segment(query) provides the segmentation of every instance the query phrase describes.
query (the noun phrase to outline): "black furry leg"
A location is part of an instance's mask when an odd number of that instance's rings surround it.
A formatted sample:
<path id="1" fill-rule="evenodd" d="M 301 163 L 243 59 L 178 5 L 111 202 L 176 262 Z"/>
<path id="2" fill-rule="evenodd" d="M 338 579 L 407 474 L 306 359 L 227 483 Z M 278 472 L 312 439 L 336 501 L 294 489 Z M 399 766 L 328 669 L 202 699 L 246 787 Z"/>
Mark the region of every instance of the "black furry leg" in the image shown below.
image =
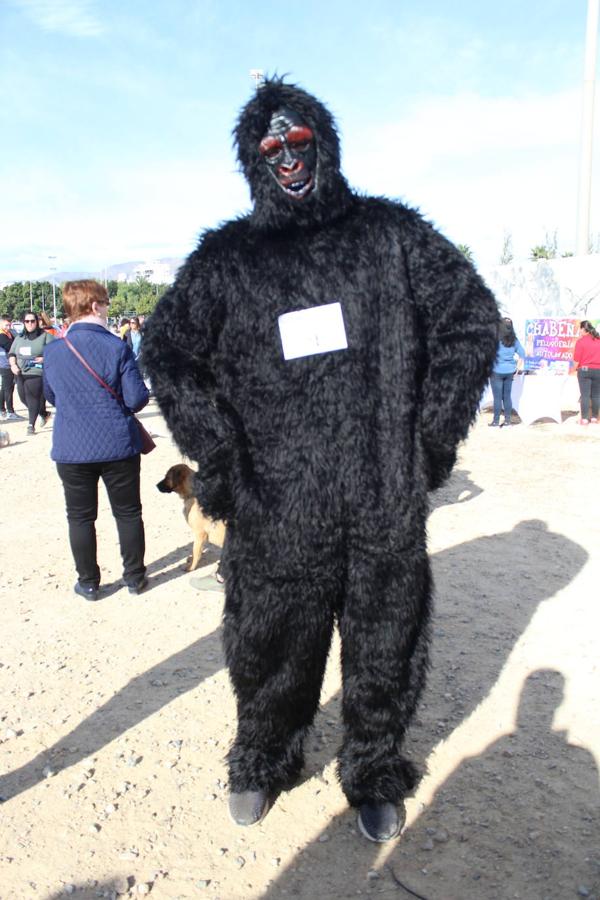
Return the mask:
<path id="1" fill-rule="evenodd" d="M 228 558 L 225 572 L 227 588 L 224 627 L 224 643 L 230 676 L 237 699 L 238 727 L 236 739 L 228 755 L 230 789 L 234 792 L 265 790 L 271 794 L 290 786 L 297 779 L 303 764 L 303 740 L 316 712 L 333 625 L 333 598 L 339 590 L 328 571 L 315 575 L 313 562 L 309 580 L 273 578 L 266 572 L 264 562 L 236 555 L 237 559 Z"/>
<path id="2" fill-rule="evenodd" d="M 351 805 L 358 806 L 367 801 L 399 803 L 418 781 L 417 769 L 401 753 L 402 741 L 424 684 L 427 666 L 428 632 L 431 586 L 429 563 L 424 549 L 414 548 L 395 558 L 357 552 L 349 557 L 347 594 L 340 618 L 344 696 L 343 701 L 345 737 L 339 757 L 338 772 L 342 787 Z"/>

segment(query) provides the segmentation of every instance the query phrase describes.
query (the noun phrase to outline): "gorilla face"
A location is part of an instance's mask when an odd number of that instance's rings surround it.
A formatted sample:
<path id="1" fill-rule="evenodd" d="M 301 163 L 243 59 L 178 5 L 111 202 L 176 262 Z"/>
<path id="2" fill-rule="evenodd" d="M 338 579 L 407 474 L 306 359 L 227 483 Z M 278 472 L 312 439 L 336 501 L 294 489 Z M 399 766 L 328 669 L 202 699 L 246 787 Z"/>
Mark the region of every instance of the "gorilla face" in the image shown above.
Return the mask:
<path id="1" fill-rule="evenodd" d="M 300 200 L 308 196 L 316 187 L 317 149 L 313 132 L 294 111 L 284 107 L 275 111 L 271 117 L 268 129 L 259 146 L 260 153 L 269 170 L 279 186 L 287 195 L 295 200 Z"/>

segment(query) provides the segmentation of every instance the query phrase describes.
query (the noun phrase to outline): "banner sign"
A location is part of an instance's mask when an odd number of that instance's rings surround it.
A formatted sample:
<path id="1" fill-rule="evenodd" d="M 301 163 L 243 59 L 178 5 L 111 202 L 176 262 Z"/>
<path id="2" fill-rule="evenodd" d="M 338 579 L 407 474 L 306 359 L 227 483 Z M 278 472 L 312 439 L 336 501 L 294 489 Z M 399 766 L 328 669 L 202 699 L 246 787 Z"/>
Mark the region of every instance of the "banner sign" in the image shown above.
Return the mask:
<path id="1" fill-rule="evenodd" d="M 572 368 L 572 364 L 574 347 L 579 335 L 579 325 L 580 319 L 570 318 L 540 318 L 526 320 L 525 327 L 525 371 L 532 374 L 546 374 L 567 375 Z"/>

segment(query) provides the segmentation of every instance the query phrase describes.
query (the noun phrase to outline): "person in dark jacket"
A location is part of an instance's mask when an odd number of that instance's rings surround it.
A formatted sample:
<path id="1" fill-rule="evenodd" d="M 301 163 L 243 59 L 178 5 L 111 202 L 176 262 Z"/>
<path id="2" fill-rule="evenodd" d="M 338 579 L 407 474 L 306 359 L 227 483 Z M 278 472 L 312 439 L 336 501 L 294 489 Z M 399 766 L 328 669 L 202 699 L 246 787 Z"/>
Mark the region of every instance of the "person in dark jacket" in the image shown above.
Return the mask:
<path id="1" fill-rule="evenodd" d="M 495 300 L 464 256 L 414 211 L 399 203 L 352 193 L 341 173 L 339 144 L 331 114 L 314 96 L 274 78 L 264 83 L 241 113 L 235 133 L 241 167 L 251 187 L 252 212 L 206 233 L 145 325 L 142 359 L 165 418 L 181 450 L 200 464 L 194 488 L 205 513 L 229 523 L 222 565 L 226 585 L 224 644 L 238 711 L 238 733 L 228 755 L 231 816 L 240 825 L 253 825 L 265 815 L 278 792 L 294 783 L 303 765 L 303 740 L 316 712 L 334 621 L 338 622 L 342 643 L 344 737 L 337 770 L 349 804 L 358 807 L 361 832 L 372 841 L 386 841 L 399 833 L 402 801 L 417 781 L 415 766 L 402 753 L 405 734 L 421 693 L 427 666 L 432 587 L 426 548 L 427 492 L 443 485 L 455 463 L 458 443 L 467 435 L 495 357 L 498 314 Z"/>
<path id="2" fill-rule="evenodd" d="M 15 337 L 11 329 L 11 321 L 9 317 L 1 315 L 0 318 L 0 420 L 18 420 L 20 417 L 15 413 L 13 404 L 14 384 L 14 374 L 8 356 L 10 349 Z"/>
<path id="3" fill-rule="evenodd" d="M 129 329 L 125 335 L 125 340 L 130 348 L 131 348 L 135 359 L 139 362 L 142 344 L 142 335 L 140 321 L 138 317 L 134 316 L 129 321 Z"/>
<path id="4" fill-rule="evenodd" d="M 46 411 L 42 377 L 46 347 L 56 338 L 42 329 L 38 314 L 30 311 L 23 316 L 24 329 L 22 334 L 15 338 L 8 353 L 10 366 L 16 380 L 18 393 L 22 403 L 27 407 L 29 423 L 27 427 L 27 435 L 34 435 L 36 422 L 39 416 L 44 427 L 52 415 Z"/>
<path id="5" fill-rule="evenodd" d="M 131 594 L 139 594 L 146 586 L 144 558 L 145 543 L 140 494 L 140 461 L 141 439 L 134 413 L 146 406 L 149 396 L 130 348 L 108 330 L 107 317 L 109 298 L 104 286 L 92 280 L 66 282 L 63 291 L 63 306 L 72 323 L 63 340 L 57 340 L 47 349 L 44 371 L 44 384 L 47 397 L 56 408 L 51 457 L 55 462 L 64 487 L 70 542 L 78 577 L 75 593 L 89 600 L 98 599 L 100 572 L 97 562 L 95 521 L 97 516 L 99 478 L 103 479 L 117 525 L 123 564 L 123 576 Z M 87 370 L 70 345 L 79 353 L 95 373 L 120 396 L 120 402 Z"/>

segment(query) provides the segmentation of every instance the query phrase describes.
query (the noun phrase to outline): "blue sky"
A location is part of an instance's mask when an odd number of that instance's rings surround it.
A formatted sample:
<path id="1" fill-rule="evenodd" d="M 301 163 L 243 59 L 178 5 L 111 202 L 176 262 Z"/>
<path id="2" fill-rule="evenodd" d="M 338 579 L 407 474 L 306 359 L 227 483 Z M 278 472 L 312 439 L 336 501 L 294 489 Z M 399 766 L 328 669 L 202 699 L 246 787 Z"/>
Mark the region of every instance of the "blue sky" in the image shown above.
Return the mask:
<path id="1" fill-rule="evenodd" d="M 351 184 L 362 191 L 396 197 L 420 208 L 451 240 L 469 244 L 482 267 L 498 262 L 505 232 L 511 233 L 516 258 L 527 257 L 532 246 L 557 230 L 560 249 L 574 249 L 586 0 L 504 0 L 503 4 L 433 0 L 423 4 L 377 0 L 362 4 L 307 0 L 299 5 L 199 0 L 0 0 L 0 198 L 0 282 L 47 275 L 51 254 L 60 270 L 96 269 L 121 261 L 185 255 L 193 248 L 202 229 L 248 209 L 248 195 L 231 147 L 231 130 L 238 111 L 253 90 L 250 68 L 286 74 L 325 101 L 337 117 L 342 137 L 343 168 Z M 599 232 L 600 173 L 595 171 L 591 232 Z"/>

